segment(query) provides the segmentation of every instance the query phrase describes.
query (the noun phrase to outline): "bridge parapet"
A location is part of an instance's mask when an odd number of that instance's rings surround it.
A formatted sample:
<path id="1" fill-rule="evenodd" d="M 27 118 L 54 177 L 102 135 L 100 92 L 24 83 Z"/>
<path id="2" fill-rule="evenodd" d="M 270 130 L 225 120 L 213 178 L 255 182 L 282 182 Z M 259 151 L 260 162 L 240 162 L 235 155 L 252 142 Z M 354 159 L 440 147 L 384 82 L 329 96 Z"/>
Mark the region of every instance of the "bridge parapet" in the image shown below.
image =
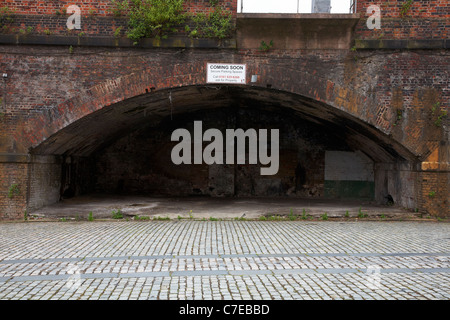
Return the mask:
<path id="1" fill-rule="evenodd" d="M 13 34 L 19 36 L 19 42 L 27 36 L 43 35 L 48 36 L 107 37 L 117 38 L 126 37 L 128 26 L 128 19 L 124 10 L 117 13 L 113 1 L 44 1 L 37 4 L 33 1 L 23 0 L 12 0 L 0 6 L 4 9 L 0 14 L 0 34 Z M 368 40 L 384 41 L 399 40 L 415 40 L 419 41 L 428 40 L 445 40 L 449 38 L 448 28 L 450 16 L 450 6 L 448 2 L 436 0 L 424 1 L 390 1 L 358 0 L 356 12 L 352 15 L 347 15 L 347 19 L 359 19 L 353 30 L 353 38 L 361 41 Z M 293 37 L 299 32 L 294 28 L 309 25 L 309 34 L 314 27 L 322 37 L 327 35 L 323 31 L 341 16 L 340 21 L 345 24 L 341 14 L 325 14 L 318 25 L 314 19 L 323 14 L 314 14 L 290 14 L 289 17 L 299 21 L 291 25 L 279 25 L 274 27 L 278 30 L 283 26 L 284 32 L 294 30 Z M 224 13 L 229 13 L 232 18 L 231 25 L 239 30 L 238 21 L 247 21 L 251 18 L 264 20 L 270 17 L 272 24 L 284 14 L 264 14 L 238 13 L 238 0 L 224 0 L 218 2 Z M 214 10 L 209 0 L 191 0 L 184 3 L 184 12 L 188 13 L 190 17 L 202 14 L 207 14 Z M 79 5 L 81 24 L 79 29 L 68 30 L 67 21 L 71 14 L 67 11 L 70 5 Z M 189 36 L 192 25 L 192 19 L 176 27 L 173 36 Z M 379 26 L 375 28 L 371 27 L 371 21 L 379 16 Z M 380 12 L 375 16 L 376 11 L 371 10 L 373 5 Z M 335 23 L 337 30 L 330 32 L 335 35 L 340 26 Z M 10 38 L 2 37 L 3 42 Z M 9 16 L 13 19 L 4 19 Z M 229 37 L 234 37 L 232 32 Z M 421 46 L 426 46 L 425 41 Z"/>

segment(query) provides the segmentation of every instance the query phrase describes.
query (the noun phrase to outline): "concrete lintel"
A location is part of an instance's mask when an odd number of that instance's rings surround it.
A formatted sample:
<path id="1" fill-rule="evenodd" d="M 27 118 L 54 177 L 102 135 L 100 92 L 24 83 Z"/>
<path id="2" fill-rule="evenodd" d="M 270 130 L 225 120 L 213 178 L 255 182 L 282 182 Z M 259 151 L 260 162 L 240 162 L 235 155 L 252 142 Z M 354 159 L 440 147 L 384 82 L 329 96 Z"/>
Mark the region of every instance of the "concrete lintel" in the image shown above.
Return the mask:
<path id="1" fill-rule="evenodd" d="M 273 44 L 273 49 L 287 50 L 306 49 L 343 49 L 348 50 L 351 46 L 354 29 L 360 19 L 359 14 L 254 14 L 246 13 L 237 15 L 237 43 L 239 48 L 250 49 L 258 49 L 261 45 L 262 39 L 268 44 L 271 40 Z"/>
<path id="2" fill-rule="evenodd" d="M 0 163 L 29 163 L 30 161 L 30 156 L 27 154 L 22 154 L 4 153 L 0 153 Z"/>
<path id="3" fill-rule="evenodd" d="M 44 35 L 18 35 L 2 34 L 0 37 L 0 44 L 31 45 L 48 45 L 71 46 L 102 47 L 126 47 L 149 48 L 211 48 L 232 49 L 236 48 L 236 39 L 212 39 L 208 38 L 202 39 L 194 39 L 184 36 L 176 36 L 165 39 L 157 39 L 151 38 L 141 39 L 136 46 L 132 40 L 124 37 L 120 38 L 95 36 L 82 36 L 84 37 L 74 36 Z"/>
<path id="4" fill-rule="evenodd" d="M 236 17 L 238 19 L 293 19 L 300 20 L 298 19 L 307 20 L 317 20 L 317 19 L 329 21 L 338 20 L 360 20 L 360 14 L 358 13 L 341 14 L 327 13 L 238 13 Z"/>
<path id="5" fill-rule="evenodd" d="M 59 164 L 63 161 L 62 160 L 60 156 L 48 155 L 32 155 L 31 158 L 31 163 L 50 164 Z"/>
<path id="6" fill-rule="evenodd" d="M 370 49 L 406 49 L 410 50 L 419 49 L 450 49 L 450 39 L 441 39 L 419 40 L 412 40 L 390 39 L 355 39 L 355 47 L 357 50 Z"/>
<path id="7" fill-rule="evenodd" d="M 57 156 L 49 155 L 34 155 L 26 154 L 4 153 L 0 153 L 0 163 L 31 163 L 52 164 L 56 164 L 60 163 L 61 159 Z"/>

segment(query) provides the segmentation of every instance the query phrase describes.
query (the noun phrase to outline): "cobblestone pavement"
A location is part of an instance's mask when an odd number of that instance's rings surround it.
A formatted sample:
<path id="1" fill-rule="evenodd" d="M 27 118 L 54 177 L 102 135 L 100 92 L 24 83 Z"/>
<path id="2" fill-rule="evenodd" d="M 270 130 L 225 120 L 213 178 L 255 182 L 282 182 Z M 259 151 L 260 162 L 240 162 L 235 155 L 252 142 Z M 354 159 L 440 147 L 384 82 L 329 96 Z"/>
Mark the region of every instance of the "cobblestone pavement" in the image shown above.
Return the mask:
<path id="1" fill-rule="evenodd" d="M 432 299 L 446 300 L 450 298 L 450 227 L 449 223 L 423 222 L 367 222 L 293 221 L 128 221 L 0 223 L 0 299 L 116 299 L 309 299 Z"/>

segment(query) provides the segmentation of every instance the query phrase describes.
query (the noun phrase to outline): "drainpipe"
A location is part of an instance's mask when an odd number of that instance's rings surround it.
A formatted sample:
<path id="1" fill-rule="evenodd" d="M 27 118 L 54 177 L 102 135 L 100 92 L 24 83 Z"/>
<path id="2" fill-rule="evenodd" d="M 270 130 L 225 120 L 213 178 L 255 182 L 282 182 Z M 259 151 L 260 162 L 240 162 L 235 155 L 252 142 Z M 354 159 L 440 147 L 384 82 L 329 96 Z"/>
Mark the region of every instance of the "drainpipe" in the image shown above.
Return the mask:
<path id="1" fill-rule="evenodd" d="M 357 0 L 352 0 L 351 3 L 350 9 L 350 13 L 356 13 L 357 7 Z"/>

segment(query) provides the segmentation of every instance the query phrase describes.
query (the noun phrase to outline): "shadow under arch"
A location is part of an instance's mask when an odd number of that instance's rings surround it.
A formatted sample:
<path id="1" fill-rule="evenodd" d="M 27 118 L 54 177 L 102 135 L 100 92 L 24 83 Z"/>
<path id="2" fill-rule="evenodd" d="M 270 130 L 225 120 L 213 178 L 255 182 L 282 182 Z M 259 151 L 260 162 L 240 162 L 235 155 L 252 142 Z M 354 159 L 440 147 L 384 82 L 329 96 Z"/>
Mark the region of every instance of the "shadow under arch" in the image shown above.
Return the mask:
<path id="1" fill-rule="evenodd" d="M 409 150 L 391 137 L 368 123 L 344 111 L 317 100 L 297 94 L 275 89 L 244 85 L 209 85 L 204 84 L 177 87 L 150 92 L 133 97 L 102 108 L 77 120 L 58 131 L 30 150 L 32 156 L 54 156 L 63 157 L 59 194 L 68 196 L 78 194 L 76 190 L 67 190 L 67 163 L 66 159 L 75 158 L 88 158 L 109 146 L 119 139 L 141 128 L 148 126 L 157 126 L 163 121 L 169 118 L 201 111 L 229 108 L 263 110 L 275 113 L 283 113 L 289 117 L 302 119 L 312 124 L 317 128 L 330 133 L 347 144 L 351 150 L 360 151 L 373 161 L 377 167 L 375 174 L 375 200 L 379 203 L 384 203 L 388 197 L 405 206 L 400 195 L 392 194 L 394 188 L 402 188 L 405 183 L 398 174 L 388 174 L 387 167 L 403 166 L 413 168 L 418 160 Z M 414 194 L 414 185 L 408 193 Z"/>
<path id="2" fill-rule="evenodd" d="M 88 115 L 70 124 L 53 134 L 37 146 L 30 148 L 30 153 L 36 155 L 65 155 L 88 156 L 124 135 L 150 123 L 156 124 L 166 117 L 186 113 L 232 106 L 262 108 L 276 112 L 280 110 L 289 110 L 293 114 L 335 132 L 347 140 L 349 144 L 359 149 L 376 162 L 407 161 L 418 161 L 417 157 L 400 143 L 388 135 L 369 124 L 344 111 L 310 98 L 285 91 L 255 86 L 235 85 L 194 85 L 161 90 L 144 94 L 107 106 Z"/>

